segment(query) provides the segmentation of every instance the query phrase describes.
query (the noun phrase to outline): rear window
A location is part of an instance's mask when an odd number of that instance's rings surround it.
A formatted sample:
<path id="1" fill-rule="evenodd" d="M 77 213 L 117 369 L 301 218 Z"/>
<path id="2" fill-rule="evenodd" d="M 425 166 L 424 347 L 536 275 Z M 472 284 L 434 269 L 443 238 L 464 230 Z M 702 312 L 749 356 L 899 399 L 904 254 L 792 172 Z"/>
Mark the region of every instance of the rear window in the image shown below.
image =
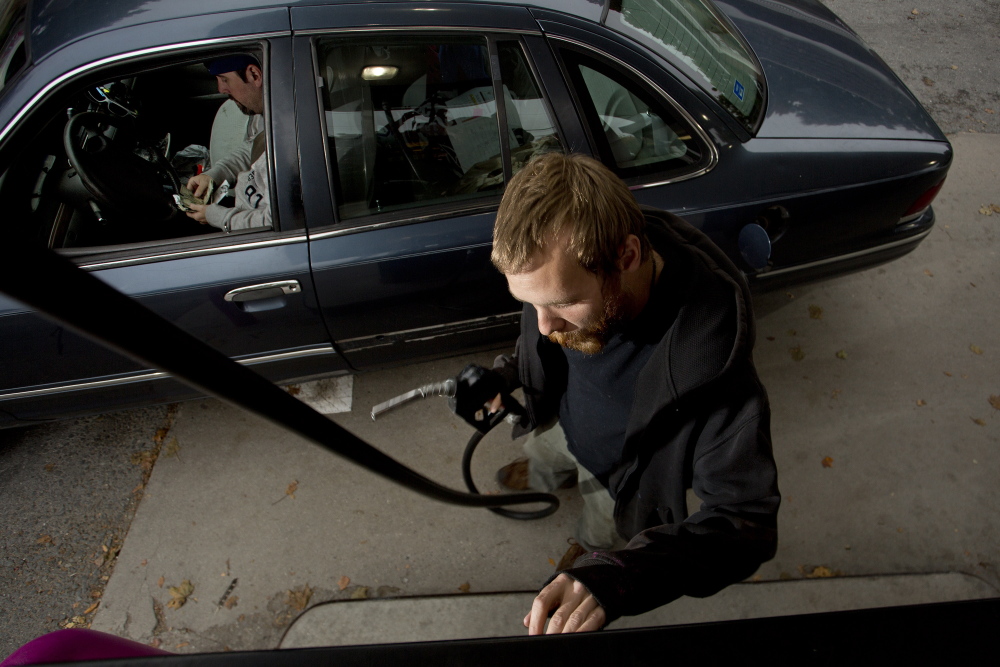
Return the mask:
<path id="1" fill-rule="evenodd" d="M 752 134 L 757 130 L 763 113 L 765 92 L 762 69 L 750 49 L 709 0 L 611 0 L 606 23 L 609 27 L 640 41 L 683 69 Z"/>
<path id="2" fill-rule="evenodd" d="M 14 0 L 0 4 L 0 63 L 0 91 L 23 69 L 27 62 L 25 8 L 26 0 Z"/>

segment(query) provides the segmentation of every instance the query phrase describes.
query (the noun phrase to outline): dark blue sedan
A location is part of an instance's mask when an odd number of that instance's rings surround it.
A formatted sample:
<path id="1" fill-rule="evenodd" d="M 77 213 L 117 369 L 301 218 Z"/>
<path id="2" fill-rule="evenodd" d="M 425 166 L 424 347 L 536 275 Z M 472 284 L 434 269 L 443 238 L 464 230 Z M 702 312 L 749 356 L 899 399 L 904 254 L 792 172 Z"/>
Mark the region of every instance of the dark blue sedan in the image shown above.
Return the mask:
<path id="1" fill-rule="evenodd" d="M 946 138 L 904 85 L 854 33 L 817 0 L 539 0 L 532 2 L 366 2 L 243 0 L 140 0 L 98 1 L 14 0 L 0 14 L 0 182 L 7 243 L 44 244 L 227 355 L 282 384 L 497 346 L 515 339 L 520 309 L 489 262 L 493 218 L 506 181 L 535 154 L 556 150 L 597 155 L 629 184 L 641 203 L 674 211 L 704 231 L 744 268 L 754 288 L 764 290 L 868 267 L 912 251 L 932 229 L 931 201 L 942 185 L 953 154 Z M 63 329 L 13 300 L 0 296 L 0 426 L 192 397 L 190 388 Z M 259 127 L 260 199 L 268 214 L 241 228 L 200 224 L 177 208 L 187 179 L 247 145 L 253 126 Z M 226 100 L 207 65 L 232 56 L 253 56 L 263 73 L 264 113 L 247 117 Z"/>

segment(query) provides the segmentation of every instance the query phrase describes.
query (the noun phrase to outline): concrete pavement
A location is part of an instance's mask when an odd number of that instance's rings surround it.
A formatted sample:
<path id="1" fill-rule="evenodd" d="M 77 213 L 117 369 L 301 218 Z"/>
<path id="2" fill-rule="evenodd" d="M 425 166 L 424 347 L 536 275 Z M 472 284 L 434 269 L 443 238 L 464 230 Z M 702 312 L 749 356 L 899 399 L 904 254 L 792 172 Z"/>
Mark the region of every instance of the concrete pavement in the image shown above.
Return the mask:
<path id="1" fill-rule="evenodd" d="M 953 135 L 957 159 L 937 203 L 938 227 L 915 252 L 887 266 L 759 300 L 757 364 L 772 401 L 774 442 L 783 496 L 778 555 L 748 581 L 707 600 L 681 600 L 633 623 L 677 623 L 1000 595 L 997 564 L 1000 553 L 1000 412 L 989 399 L 1000 394 L 1000 343 L 995 314 L 1000 286 L 997 233 L 1000 214 L 985 215 L 980 208 L 1000 202 L 1000 135 Z M 520 522 L 426 500 L 376 477 L 256 418 L 211 400 L 181 405 L 91 627 L 185 652 L 516 634 L 532 591 L 547 578 L 566 547 L 579 505 L 574 491 L 561 492 L 563 509 L 542 521 Z M 488 363 L 493 355 L 476 355 L 354 377 L 351 412 L 333 416 L 338 423 L 437 481 L 461 488 L 459 457 L 470 430 L 449 413 L 443 399 L 431 399 L 371 423 L 369 406 L 419 385 L 454 375 L 470 360 Z M 517 454 L 519 446 L 498 433 L 486 438 L 474 466 L 481 488 L 490 489 L 493 470 Z M 194 586 L 182 607 L 170 590 L 185 581 Z"/>

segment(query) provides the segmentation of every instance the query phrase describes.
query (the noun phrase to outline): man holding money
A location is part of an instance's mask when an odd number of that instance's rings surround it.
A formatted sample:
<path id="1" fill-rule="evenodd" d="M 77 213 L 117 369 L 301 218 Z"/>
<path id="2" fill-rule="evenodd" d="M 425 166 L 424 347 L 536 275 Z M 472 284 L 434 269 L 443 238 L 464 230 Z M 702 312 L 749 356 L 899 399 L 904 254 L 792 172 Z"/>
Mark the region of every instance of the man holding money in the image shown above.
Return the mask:
<path id="1" fill-rule="evenodd" d="M 266 154 L 266 136 L 263 130 L 264 122 L 263 74 L 257 58 L 246 53 L 218 58 L 206 64 L 210 73 L 216 77 L 219 92 L 234 100 L 243 113 L 251 116 L 244 143 L 230 155 L 220 160 L 203 173 L 190 177 L 186 186 L 198 198 L 204 197 L 225 182 L 230 184 L 236 202 L 232 208 L 216 204 L 190 204 L 187 216 L 199 222 L 211 225 L 227 232 L 271 225 L 271 215 L 268 192 L 269 184 Z"/>

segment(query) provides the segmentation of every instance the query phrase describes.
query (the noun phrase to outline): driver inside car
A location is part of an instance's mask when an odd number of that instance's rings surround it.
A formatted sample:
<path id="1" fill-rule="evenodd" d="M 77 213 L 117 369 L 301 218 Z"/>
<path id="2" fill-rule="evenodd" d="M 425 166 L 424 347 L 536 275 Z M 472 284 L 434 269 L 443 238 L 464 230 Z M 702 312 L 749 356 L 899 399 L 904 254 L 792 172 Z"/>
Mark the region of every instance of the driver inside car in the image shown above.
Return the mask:
<path id="1" fill-rule="evenodd" d="M 228 95 L 246 115 L 251 116 L 245 140 L 240 147 L 202 173 L 191 177 L 186 184 L 195 197 L 204 197 L 211 186 L 217 187 L 224 182 L 236 185 L 229 191 L 235 196 L 235 204 L 232 208 L 217 204 L 190 204 L 187 216 L 199 222 L 217 227 L 227 233 L 235 230 L 271 226 L 271 214 L 268 193 L 269 187 L 266 154 L 266 144 L 263 119 L 263 74 L 258 61 L 253 55 L 241 54 L 214 59 L 206 64 L 209 71 L 216 79 L 219 92 Z"/>

